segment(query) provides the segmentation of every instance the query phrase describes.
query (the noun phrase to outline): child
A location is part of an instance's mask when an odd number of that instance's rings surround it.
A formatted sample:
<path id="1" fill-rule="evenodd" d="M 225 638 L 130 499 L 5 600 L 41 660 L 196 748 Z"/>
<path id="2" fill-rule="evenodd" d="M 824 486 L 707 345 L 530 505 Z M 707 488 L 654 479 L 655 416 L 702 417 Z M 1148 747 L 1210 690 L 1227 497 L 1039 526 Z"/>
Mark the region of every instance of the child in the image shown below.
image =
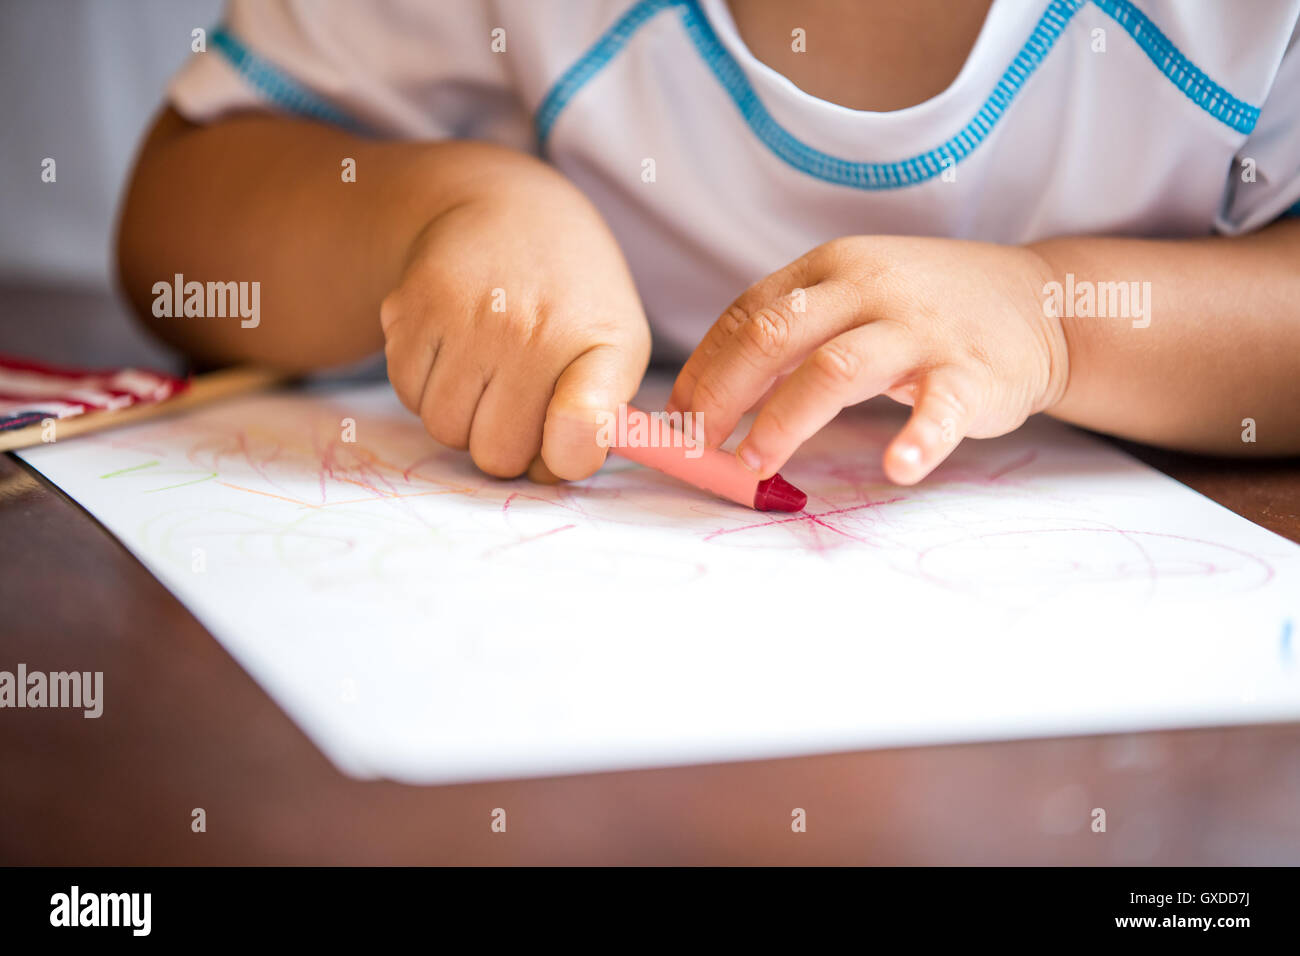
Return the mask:
<path id="1" fill-rule="evenodd" d="M 766 478 L 842 408 L 883 393 L 914 409 L 884 453 L 884 473 L 900 484 L 920 481 L 965 437 L 999 436 L 1037 412 L 1140 441 L 1220 454 L 1300 452 L 1300 218 L 1300 110 L 1300 0 L 802 0 L 387 0 L 231 0 L 227 18 L 170 86 L 169 105 L 146 139 L 126 200 L 118 246 L 123 283 L 144 320 L 163 338 L 201 358 L 317 369 L 384 349 L 392 386 L 437 441 L 464 449 L 490 475 L 582 479 L 603 463 L 596 418 L 635 394 L 652 352 L 684 362 L 669 409 L 698 412 L 709 442 L 722 443 L 751 406 L 760 410 L 737 455 Z M 262 318 L 252 329 L 230 319 L 156 317 L 151 288 L 174 277 L 260 283 Z"/>

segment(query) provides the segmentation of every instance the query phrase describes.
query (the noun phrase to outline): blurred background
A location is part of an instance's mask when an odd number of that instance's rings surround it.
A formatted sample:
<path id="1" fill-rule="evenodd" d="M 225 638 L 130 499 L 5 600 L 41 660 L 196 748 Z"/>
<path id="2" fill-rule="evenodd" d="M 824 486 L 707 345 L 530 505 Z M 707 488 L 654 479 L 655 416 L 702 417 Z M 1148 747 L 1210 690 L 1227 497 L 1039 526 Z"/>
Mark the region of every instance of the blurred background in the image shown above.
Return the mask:
<path id="1" fill-rule="evenodd" d="M 88 365 L 150 364 L 175 366 L 175 357 L 138 331 L 113 293 L 112 237 L 122 189 L 140 137 L 159 105 L 167 79 L 190 54 L 191 29 L 212 26 L 220 17 L 222 0 L 3 0 L 0 4 L 0 268 L 0 352 Z M 55 158 L 57 178 L 53 184 L 41 181 L 42 159 Z"/>

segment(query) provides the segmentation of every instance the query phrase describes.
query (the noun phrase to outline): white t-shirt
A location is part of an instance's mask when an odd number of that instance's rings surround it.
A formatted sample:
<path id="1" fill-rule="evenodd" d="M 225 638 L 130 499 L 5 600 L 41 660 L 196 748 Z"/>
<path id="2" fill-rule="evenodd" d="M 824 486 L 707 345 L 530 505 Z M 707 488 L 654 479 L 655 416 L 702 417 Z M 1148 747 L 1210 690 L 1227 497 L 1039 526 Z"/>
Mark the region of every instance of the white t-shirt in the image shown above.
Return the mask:
<path id="1" fill-rule="evenodd" d="M 1300 206 L 1300 0 L 995 0 L 963 70 L 946 90 L 921 104 L 893 112 L 856 111 L 814 98 L 756 59 L 743 44 L 724 0 L 231 0 L 226 19 L 170 85 L 171 103 L 196 123 L 250 108 L 284 109 L 387 138 L 479 138 L 541 154 L 565 173 L 600 207 L 628 258 L 653 326 L 659 354 L 687 354 L 730 301 L 756 280 L 832 237 L 859 234 L 919 234 L 1015 243 L 1064 234 L 1185 236 L 1249 232 Z"/>

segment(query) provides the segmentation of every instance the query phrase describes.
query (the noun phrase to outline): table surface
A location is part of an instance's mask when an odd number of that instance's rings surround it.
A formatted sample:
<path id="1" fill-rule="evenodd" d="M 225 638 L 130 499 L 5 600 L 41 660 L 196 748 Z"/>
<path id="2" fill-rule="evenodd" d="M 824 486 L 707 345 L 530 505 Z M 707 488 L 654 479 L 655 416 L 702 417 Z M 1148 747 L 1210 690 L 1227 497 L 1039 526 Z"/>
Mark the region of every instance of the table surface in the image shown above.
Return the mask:
<path id="1" fill-rule="evenodd" d="M 1300 864 L 1300 724 L 1291 724 L 882 750 L 798 758 L 441 787 L 354 780 L 341 775 L 175 598 L 78 505 L 10 455 L 0 467 L 0 669 L 102 671 L 113 700 L 97 721 L 70 710 L 4 710 L 0 719 L 0 863 L 87 864 L 387 863 Z M 0 351 L 78 364 L 167 363 L 173 359 L 130 328 L 119 304 L 93 291 L 0 288 Z M 1300 542 L 1300 461 L 1228 462 L 1122 446 L 1258 524 Z M 1092 832 L 1090 810 L 1106 809 L 1106 832 Z M 806 811 L 807 832 L 792 832 L 792 809 Z M 207 832 L 191 831 L 193 809 L 206 811 Z M 506 809 L 506 833 L 491 830 L 495 808 Z"/>

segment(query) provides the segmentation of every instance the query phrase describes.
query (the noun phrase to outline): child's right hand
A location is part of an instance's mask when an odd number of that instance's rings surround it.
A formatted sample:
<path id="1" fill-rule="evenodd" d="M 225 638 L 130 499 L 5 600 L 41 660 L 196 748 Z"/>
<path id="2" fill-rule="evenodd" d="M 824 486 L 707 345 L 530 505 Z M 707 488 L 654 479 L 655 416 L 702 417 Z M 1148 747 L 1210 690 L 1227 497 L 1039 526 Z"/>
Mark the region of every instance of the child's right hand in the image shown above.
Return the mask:
<path id="1" fill-rule="evenodd" d="M 484 181 L 430 222 L 413 243 L 400 284 L 383 301 L 380 312 L 389 377 L 401 401 L 420 416 L 429 434 L 444 445 L 469 450 L 476 466 L 493 476 L 582 479 L 599 469 L 608 451 L 597 442 L 599 413 L 614 411 L 635 394 L 649 360 L 650 331 L 630 273 L 615 240 L 591 203 L 557 172 L 533 160 L 511 165 L 505 177 L 483 176 Z"/>

